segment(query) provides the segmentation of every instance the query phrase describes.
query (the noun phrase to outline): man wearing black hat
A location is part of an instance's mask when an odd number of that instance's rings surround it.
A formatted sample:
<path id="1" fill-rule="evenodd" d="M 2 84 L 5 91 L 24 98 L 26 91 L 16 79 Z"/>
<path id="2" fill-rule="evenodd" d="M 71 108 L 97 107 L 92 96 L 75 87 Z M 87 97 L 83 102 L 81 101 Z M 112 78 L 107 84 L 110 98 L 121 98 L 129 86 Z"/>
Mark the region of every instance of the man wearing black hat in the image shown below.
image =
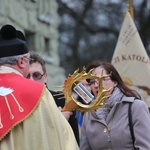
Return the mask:
<path id="1" fill-rule="evenodd" d="M 11 150 L 9 149 L 17 150 L 73 150 L 77 150 L 78 148 L 73 132 L 71 128 L 66 120 L 58 109 L 56 105 L 52 96 L 46 88 L 44 84 L 29 80 L 25 78 L 28 74 L 29 66 L 30 55 L 25 41 L 18 39 L 18 32 L 12 25 L 6 25 L 1 28 L 0 33 L 0 150 Z"/>

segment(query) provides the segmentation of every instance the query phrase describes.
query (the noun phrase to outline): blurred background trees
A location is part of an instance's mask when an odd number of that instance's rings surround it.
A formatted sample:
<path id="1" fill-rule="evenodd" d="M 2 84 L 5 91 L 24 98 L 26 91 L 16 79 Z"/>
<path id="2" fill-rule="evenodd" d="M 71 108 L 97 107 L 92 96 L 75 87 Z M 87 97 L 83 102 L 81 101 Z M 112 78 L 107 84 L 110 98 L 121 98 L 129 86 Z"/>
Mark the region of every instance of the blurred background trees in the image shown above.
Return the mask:
<path id="1" fill-rule="evenodd" d="M 112 56 L 116 45 L 121 26 L 123 22 L 124 14 L 127 10 L 127 6 L 128 0 L 57 0 L 59 7 L 58 9 L 61 20 L 60 19 L 59 33 L 60 31 L 59 43 L 59 47 L 60 61 L 61 65 L 65 70 L 67 75 L 77 69 L 77 68 L 82 69 L 82 67 L 87 65 L 90 61 L 95 60 L 100 60 L 111 61 Z M 133 0 L 134 18 L 135 24 L 138 30 L 146 50 L 150 57 L 150 0 Z"/>

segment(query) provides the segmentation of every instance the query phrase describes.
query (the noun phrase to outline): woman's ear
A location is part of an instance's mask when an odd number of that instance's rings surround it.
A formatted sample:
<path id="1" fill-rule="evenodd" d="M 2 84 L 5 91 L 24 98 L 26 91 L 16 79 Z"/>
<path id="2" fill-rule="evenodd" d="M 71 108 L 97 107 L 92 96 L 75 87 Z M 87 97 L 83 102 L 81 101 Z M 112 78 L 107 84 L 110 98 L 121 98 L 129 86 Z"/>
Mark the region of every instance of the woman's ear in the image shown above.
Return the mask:
<path id="1" fill-rule="evenodd" d="M 114 86 L 115 88 L 118 84 L 115 80 L 114 82 Z"/>

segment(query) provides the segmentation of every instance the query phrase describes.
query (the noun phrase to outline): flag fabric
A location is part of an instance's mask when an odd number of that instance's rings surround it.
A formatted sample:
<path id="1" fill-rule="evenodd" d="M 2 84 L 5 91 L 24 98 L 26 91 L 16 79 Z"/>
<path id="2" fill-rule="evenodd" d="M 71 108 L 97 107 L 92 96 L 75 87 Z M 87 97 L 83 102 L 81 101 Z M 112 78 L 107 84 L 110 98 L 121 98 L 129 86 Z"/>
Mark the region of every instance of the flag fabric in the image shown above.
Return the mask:
<path id="1" fill-rule="evenodd" d="M 147 92 L 147 95 L 145 95 L 145 90 L 144 90 L 140 88 L 139 90 L 138 86 L 150 88 L 150 61 L 138 32 L 133 20 L 129 12 L 127 12 L 124 19 L 119 36 L 117 43 L 112 59 L 112 63 L 114 66 L 118 71 L 124 81 L 129 85 L 135 88 L 140 94 L 144 96 L 147 103 L 150 107 L 150 97 Z"/>

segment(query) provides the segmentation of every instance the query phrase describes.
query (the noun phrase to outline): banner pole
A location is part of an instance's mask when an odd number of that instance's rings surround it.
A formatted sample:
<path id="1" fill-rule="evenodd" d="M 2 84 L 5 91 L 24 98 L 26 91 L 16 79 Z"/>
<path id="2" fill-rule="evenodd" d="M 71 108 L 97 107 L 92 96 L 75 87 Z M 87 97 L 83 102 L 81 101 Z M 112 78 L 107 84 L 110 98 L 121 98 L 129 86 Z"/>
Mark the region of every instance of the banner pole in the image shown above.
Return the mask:
<path id="1" fill-rule="evenodd" d="M 132 0 L 128 0 L 128 5 L 127 3 L 128 8 L 128 12 L 129 12 L 133 20 L 134 18 L 134 14 L 133 7 Z"/>

